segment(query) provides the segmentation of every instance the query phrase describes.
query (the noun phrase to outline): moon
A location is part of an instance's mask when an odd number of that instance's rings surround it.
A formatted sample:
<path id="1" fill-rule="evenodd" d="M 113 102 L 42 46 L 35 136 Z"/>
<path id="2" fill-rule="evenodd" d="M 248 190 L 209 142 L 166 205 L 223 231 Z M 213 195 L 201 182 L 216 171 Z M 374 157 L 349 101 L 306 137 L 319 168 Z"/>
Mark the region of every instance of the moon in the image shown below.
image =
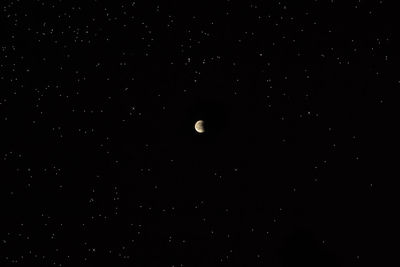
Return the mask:
<path id="1" fill-rule="evenodd" d="M 204 125 L 204 121 L 202 120 L 198 120 L 195 124 L 194 129 L 195 127 L 195 130 L 199 133 L 204 133 L 205 131 Z"/>

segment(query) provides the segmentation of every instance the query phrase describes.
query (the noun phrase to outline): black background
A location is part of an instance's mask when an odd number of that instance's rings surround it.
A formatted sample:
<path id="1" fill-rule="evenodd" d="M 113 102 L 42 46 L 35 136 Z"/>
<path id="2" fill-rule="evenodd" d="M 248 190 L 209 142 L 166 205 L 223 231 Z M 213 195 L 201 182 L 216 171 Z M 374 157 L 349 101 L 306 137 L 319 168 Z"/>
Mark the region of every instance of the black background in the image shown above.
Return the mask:
<path id="1" fill-rule="evenodd" d="M 136 2 L 120 1 L 4 1 L 1 11 L 2 42 L 0 73 L 1 191 L 0 266 L 364 266 L 382 263 L 390 252 L 386 249 L 391 232 L 394 195 L 389 189 L 395 176 L 391 172 L 393 138 L 389 126 L 394 124 L 391 93 L 398 89 L 397 20 L 389 1 L 228 1 L 209 3 L 198 1 Z M 200 119 L 205 120 L 206 132 L 202 135 L 194 131 L 194 123 Z"/>

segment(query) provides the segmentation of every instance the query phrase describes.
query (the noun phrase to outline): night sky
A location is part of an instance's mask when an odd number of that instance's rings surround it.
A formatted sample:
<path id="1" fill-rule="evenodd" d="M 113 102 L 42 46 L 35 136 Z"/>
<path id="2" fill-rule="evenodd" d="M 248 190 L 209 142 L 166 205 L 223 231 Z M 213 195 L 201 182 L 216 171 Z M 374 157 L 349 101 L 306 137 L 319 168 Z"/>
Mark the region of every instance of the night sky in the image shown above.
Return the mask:
<path id="1" fill-rule="evenodd" d="M 396 177 L 389 171 L 391 143 L 389 127 L 399 121 L 389 120 L 393 98 L 387 94 L 399 90 L 399 21 L 393 1 L 195 1 L 3 0 L 0 7 L 0 266 L 147 266 L 151 267 L 268 266 L 381 266 L 386 257 L 381 252 L 390 235 L 388 214 L 394 214 L 390 180 Z M 205 133 L 197 133 L 193 125 L 199 120 L 205 121 Z"/>

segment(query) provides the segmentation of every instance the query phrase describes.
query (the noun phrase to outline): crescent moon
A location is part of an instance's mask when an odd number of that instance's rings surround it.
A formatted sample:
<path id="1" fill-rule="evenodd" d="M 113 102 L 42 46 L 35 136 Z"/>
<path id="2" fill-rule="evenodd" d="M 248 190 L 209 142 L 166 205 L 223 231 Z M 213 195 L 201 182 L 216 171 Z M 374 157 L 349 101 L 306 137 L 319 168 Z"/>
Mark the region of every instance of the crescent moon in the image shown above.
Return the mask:
<path id="1" fill-rule="evenodd" d="M 204 125 L 204 121 L 202 120 L 200 120 L 196 122 L 194 127 L 197 132 L 200 133 L 204 133 L 205 131 Z"/>

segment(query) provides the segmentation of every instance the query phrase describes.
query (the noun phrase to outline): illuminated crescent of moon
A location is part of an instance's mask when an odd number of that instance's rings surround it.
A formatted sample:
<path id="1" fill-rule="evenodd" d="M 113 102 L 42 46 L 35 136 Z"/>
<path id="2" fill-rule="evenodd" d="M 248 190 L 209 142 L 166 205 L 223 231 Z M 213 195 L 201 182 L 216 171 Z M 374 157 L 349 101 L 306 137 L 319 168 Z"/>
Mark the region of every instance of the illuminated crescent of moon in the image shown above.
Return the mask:
<path id="1" fill-rule="evenodd" d="M 203 133 L 205 132 L 204 125 L 204 121 L 202 120 L 200 120 L 196 122 L 194 127 L 195 129 L 198 133 Z"/>

